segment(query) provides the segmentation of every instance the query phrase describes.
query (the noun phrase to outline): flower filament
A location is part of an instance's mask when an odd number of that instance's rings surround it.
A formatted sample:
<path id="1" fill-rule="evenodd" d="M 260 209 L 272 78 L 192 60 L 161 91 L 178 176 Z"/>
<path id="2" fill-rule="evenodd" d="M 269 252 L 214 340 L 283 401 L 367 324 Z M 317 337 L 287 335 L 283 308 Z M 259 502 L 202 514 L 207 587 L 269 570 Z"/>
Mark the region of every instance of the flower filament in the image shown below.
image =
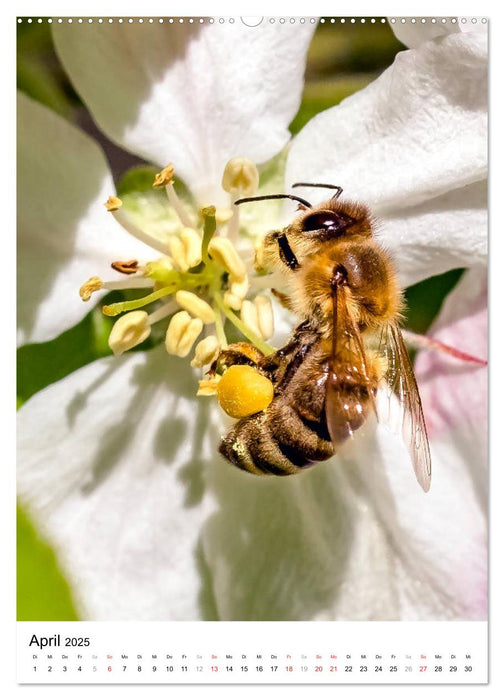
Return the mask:
<path id="1" fill-rule="evenodd" d="M 168 353 L 185 358 L 205 329 L 205 337 L 197 343 L 191 366 L 204 367 L 215 360 L 220 350 L 228 345 L 224 322 L 229 322 L 251 343 L 266 355 L 275 350 L 266 341 L 273 335 L 273 318 L 270 298 L 262 294 L 254 300 L 246 299 L 250 286 L 247 268 L 233 242 L 239 229 L 238 208 L 232 203 L 235 196 L 256 191 L 258 184 L 257 168 L 250 160 L 237 158 L 229 162 L 223 177 L 223 187 L 231 194 L 230 210 L 208 206 L 199 211 L 200 226 L 195 228 L 192 216 L 178 197 L 173 184 L 174 168 L 170 164 L 155 177 L 154 187 L 164 187 L 181 225 L 180 231 L 162 241 L 143 231 L 130 220 L 118 197 L 110 197 L 105 206 L 126 231 L 163 255 L 141 265 L 135 260 L 112 263 L 113 268 L 128 277 L 107 283 L 96 277 L 90 278 L 80 289 L 81 299 L 88 301 L 93 292 L 103 289 L 151 288 L 151 292 L 141 298 L 123 301 L 103 306 L 103 314 L 113 317 L 124 314 L 114 325 L 108 342 L 115 354 L 120 354 L 144 341 L 150 334 L 151 325 L 171 315 L 166 333 L 165 346 Z M 203 388 L 203 393 L 214 393 L 218 380 L 205 380 L 209 386 Z M 156 307 L 149 315 L 143 308 L 156 303 Z"/>

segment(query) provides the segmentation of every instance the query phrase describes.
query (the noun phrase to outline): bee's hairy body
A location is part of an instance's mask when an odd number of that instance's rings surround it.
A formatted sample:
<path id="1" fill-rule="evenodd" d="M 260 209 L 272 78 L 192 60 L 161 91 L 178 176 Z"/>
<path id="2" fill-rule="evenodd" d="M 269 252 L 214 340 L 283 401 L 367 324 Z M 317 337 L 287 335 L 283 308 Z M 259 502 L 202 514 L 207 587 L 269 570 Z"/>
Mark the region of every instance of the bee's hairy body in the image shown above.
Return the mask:
<path id="1" fill-rule="evenodd" d="M 329 368 L 329 347 L 324 337 L 304 323 L 297 328 L 290 342 L 274 356 L 266 357 L 256 365 L 260 371 L 271 378 L 275 386 L 275 397 L 266 410 L 239 420 L 221 442 L 220 451 L 228 460 L 241 469 L 256 474 L 290 475 L 300 471 L 316 462 L 329 459 L 336 451 L 328 431 L 325 412 L 326 385 Z M 341 399 L 353 403 L 352 399 L 357 395 L 363 399 L 363 386 L 351 376 L 342 376 L 339 388 Z M 355 412 L 353 426 L 356 430 L 366 420 L 367 414 Z"/>
<path id="2" fill-rule="evenodd" d="M 363 424 L 371 411 L 382 368 L 382 359 L 373 354 L 372 346 L 383 325 L 397 322 L 401 310 L 402 298 L 390 257 L 372 236 L 372 220 L 366 207 L 352 203 L 333 200 L 298 216 L 292 224 L 281 231 L 269 233 L 265 238 L 264 253 L 266 266 L 283 272 L 289 290 L 288 305 L 303 320 L 286 345 L 273 355 L 254 361 L 234 357 L 233 362 L 248 362 L 271 379 L 275 388 L 273 401 L 265 411 L 240 419 L 221 442 L 220 452 L 237 467 L 255 474 L 289 475 L 331 457 L 346 437 Z M 330 373 L 332 377 L 332 395 L 331 412 L 345 412 L 345 429 L 333 428 L 330 436 L 327 421 L 327 386 Z M 353 327 L 366 345 L 366 368 L 352 344 L 345 345 L 345 326 Z M 337 354 L 334 348 L 335 334 L 339 334 Z"/>

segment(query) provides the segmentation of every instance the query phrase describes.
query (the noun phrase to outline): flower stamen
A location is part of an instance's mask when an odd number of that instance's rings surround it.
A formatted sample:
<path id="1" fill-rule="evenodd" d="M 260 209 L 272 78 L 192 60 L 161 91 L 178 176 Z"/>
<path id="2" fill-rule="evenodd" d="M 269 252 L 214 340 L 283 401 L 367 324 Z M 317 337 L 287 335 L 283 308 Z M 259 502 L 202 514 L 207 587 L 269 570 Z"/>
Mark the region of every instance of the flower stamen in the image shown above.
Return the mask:
<path id="1" fill-rule="evenodd" d="M 217 392 L 217 387 L 221 377 L 217 374 L 212 377 L 208 379 L 204 379 L 199 381 L 199 388 L 196 395 L 199 396 L 214 396 Z"/>
<path id="2" fill-rule="evenodd" d="M 218 356 L 220 349 L 219 341 L 215 335 L 209 335 L 196 345 L 194 358 L 191 362 L 191 366 L 196 367 L 202 367 L 212 363 Z"/>
<path id="3" fill-rule="evenodd" d="M 182 357 L 188 355 L 205 325 L 211 327 L 209 334 L 197 344 L 191 366 L 204 367 L 216 359 L 221 349 L 228 347 L 224 323 L 228 320 L 261 354 L 271 354 L 275 349 L 265 342 L 274 333 L 271 303 L 268 297 L 258 296 L 254 302 L 246 299 L 250 286 L 246 268 L 252 264 L 252 256 L 239 254 L 229 236 L 239 233 L 239 209 L 231 203 L 230 207 L 218 208 L 210 204 L 199 211 L 203 226 L 196 229 L 174 189 L 174 167 L 170 164 L 155 176 L 154 187 L 165 187 L 170 201 L 182 223 L 181 229 L 160 241 L 138 228 L 122 209 L 122 201 L 117 197 L 111 196 L 105 205 L 122 227 L 139 240 L 162 253 L 162 257 L 139 264 L 138 260 L 114 261 L 111 267 L 128 278 L 107 283 L 95 276 L 80 288 L 82 298 L 88 300 L 94 291 L 101 289 L 121 289 L 148 287 L 153 290 L 142 298 L 124 301 L 102 306 L 103 313 L 108 316 L 125 315 L 114 324 L 109 343 L 118 355 L 149 336 L 151 325 L 171 315 L 166 333 L 165 346 L 168 353 Z M 259 176 L 256 166 L 248 159 L 236 158 L 228 162 L 223 178 L 223 186 L 232 196 L 251 195 L 257 190 Z M 200 386 L 199 395 L 215 393 L 217 378 Z M 142 308 L 161 300 L 150 314 Z M 241 312 L 241 319 L 233 310 Z"/>
<path id="4" fill-rule="evenodd" d="M 180 233 L 180 239 L 184 247 L 185 254 L 185 258 L 187 265 L 187 269 L 195 267 L 202 261 L 202 239 L 195 229 L 186 226 Z"/>
<path id="5" fill-rule="evenodd" d="M 204 300 L 192 292 L 185 290 L 179 290 L 175 296 L 176 302 L 184 309 L 189 312 L 194 316 L 201 319 L 204 324 L 210 324 L 215 322 L 215 313 L 211 306 Z"/>
<path id="6" fill-rule="evenodd" d="M 180 311 L 173 316 L 167 330 L 165 342 L 165 346 L 168 353 L 182 358 L 188 355 L 193 345 L 203 328 L 203 323 L 201 319 L 197 318 L 192 318 L 187 311 Z"/>
<path id="7" fill-rule="evenodd" d="M 222 188 L 229 193 L 239 197 L 246 196 L 252 196 L 257 191 L 259 184 L 259 172 L 254 162 L 248 158 L 240 157 L 236 157 L 229 160 L 225 167 L 222 180 Z"/>
<path id="8" fill-rule="evenodd" d="M 148 314 L 144 311 L 135 311 L 126 314 L 116 321 L 109 336 L 109 345 L 115 355 L 119 355 L 141 343 L 150 335 L 151 329 Z"/>
<path id="9" fill-rule="evenodd" d="M 229 290 L 224 293 L 224 302 L 234 310 L 240 310 L 249 288 L 249 281 L 247 276 L 242 280 L 235 279 L 231 274 L 229 280 Z"/>
<path id="10" fill-rule="evenodd" d="M 242 334 L 246 338 L 262 352 L 266 355 L 272 354 L 275 350 L 275 348 L 266 343 L 259 334 L 255 332 L 230 309 L 224 302 L 220 294 L 215 292 L 214 299 L 219 308 L 226 317 Z"/>
<path id="11" fill-rule="evenodd" d="M 174 167 L 171 163 L 160 172 L 156 176 L 152 187 L 160 187 L 164 186 L 170 203 L 179 218 L 180 222 L 186 227 L 192 227 L 193 223 L 182 202 L 179 198 L 174 187 Z"/>
<path id="12" fill-rule="evenodd" d="M 144 243 L 148 246 L 164 254 L 168 252 L 167 246 L 153 236 L 143 231 L 135 225 L 121 207 L 123 202 L 115 197 L 109 197 L 109 199 L 105 205 L 108 211 L 110 211 L 119 224 L 134 237 Z M 112 205 L 110 204 L 111 200 L 114 200 Z M 118 206 L 115 200 L 120 203 Z"/>
<path id="13" fill-rule="evenodd" d="M 95 276 L 90 278 L 81 286 L 79 290 L 79 294 L 82 300 L 87 302 L 95 291 L 100 291 L 103 287 L 103 282 L 99 277 Z"/>
<path id="14" fill-rule="evenodd" d="M 111 268 L 121 273 L 126 275 L 130 275 L 138 272 L 138 260 L 131 260 L 123 262 L 119 261 L 113 262 L 111 264 Z"/>
<path id="15" fill-rule="evenodd" d="M 119 198 L 115 196 L 109 196 L 108 200 L 107 201 L 104 206 L 106 207 L 107 211 L 112 212 L 118 210 L 121 206 L 122 208 L 122 200 Z"/>
<path id="16" fill-rule="evenodd" d="M 172 301 L 163 304 L 157 309 L 148 316 L 149 322 L 152 325 L 165 318 L 173 313 L 177 310 L 177 304 Z"/>
<path id="17" fill-rule="evenodd" d="M 239 256 L 233 244 L 229 239 L 218 237 L 211 240 L 208 246 L 208 251 L 214 261 L 220 265 L 232 275 L 235 280 L 243 280 L 246 275 L 246 270 L 245 265 Z"/>

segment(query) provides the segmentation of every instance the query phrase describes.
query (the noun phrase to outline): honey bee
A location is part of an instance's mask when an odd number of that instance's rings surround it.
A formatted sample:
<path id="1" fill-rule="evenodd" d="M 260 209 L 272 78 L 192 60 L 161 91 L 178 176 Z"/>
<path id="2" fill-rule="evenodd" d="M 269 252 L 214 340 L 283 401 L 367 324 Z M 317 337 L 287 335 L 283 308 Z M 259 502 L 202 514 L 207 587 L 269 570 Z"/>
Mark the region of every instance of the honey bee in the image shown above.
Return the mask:
<path id="1" fill-rule="evenodd" d="M 235 204 L 286 197 L 298 202 L 300 212 L 289 226 L 267 234 L 264 241 L 265 267 L 282 273 L 289 294 L 277 294 L 283 303 L 300 317 L 301 321 L 285 345 L 273 354 L 266 356 L 247 343 L 239 343 L 222 351 L 215 365 L 250 364 L 272 381 L 274 389 L 273 399 L 265 410 L 240 419 L 222 440 L 219 451 L 237 467 L 255 474 L 290 475 L 329 458 L 374 414 L 379 422 L 389 422 L 390 414 L 377 399 L 381 390 L 388 406 L 394 395 L 401 410 L 402 433 L 419 485 L 427 492 L 430 486 L 431 468 L 429 445 L 418 387 L 399 325 L 404 301 L 390 256 L 374 237 L 375 222 L 366 205 L 340 199 L 342 187 L 322 184 L 297 183 L 292 187 L 324 187 L 336 190 L 332 198 L 316 207 L 296 195 L 278 194 L 239 199 Z"/>

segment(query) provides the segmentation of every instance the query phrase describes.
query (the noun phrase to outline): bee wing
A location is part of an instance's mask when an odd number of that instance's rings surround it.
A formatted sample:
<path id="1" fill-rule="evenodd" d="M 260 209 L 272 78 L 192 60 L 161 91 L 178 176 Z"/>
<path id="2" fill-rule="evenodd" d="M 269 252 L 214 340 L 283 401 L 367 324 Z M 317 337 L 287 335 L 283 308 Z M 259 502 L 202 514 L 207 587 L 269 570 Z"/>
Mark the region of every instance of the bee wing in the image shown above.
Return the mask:
<path id="1" fill-rule="evenodd" d="M 328 430 L 334 445 L 338 446 L 346 439 L 353 436 L 355 431 L 365 422 L 370 403 L 376 414 L 374 393 L 369 377 L 368 363 L 364 346 L 360 331 L 347 303 L 347 290 L 342 286 L 335 284 L 333 290 L 333 312 L 332 349 L 326 385 L 325 411 Z"/>
<path id="2" fill-rule="evenodd" d="M 391 404 L 392 396 L 396 397 L 399 403 L 402 436 L 411 458 L 416 477 L 423 490 L 427 492 L 430 488 L 431 476 L 431 458 L 425 422 L 417 383 L 400 328 L 397 324 L 389 324 L 382 332 L 380 340 L 379 353 L 385 355 L 387 362 L 387 367 L 384 378 L 385 387 L 388 399 L 388 412 L 378 408 L 378 418 L 380 422 L 391 423 Z"/>

